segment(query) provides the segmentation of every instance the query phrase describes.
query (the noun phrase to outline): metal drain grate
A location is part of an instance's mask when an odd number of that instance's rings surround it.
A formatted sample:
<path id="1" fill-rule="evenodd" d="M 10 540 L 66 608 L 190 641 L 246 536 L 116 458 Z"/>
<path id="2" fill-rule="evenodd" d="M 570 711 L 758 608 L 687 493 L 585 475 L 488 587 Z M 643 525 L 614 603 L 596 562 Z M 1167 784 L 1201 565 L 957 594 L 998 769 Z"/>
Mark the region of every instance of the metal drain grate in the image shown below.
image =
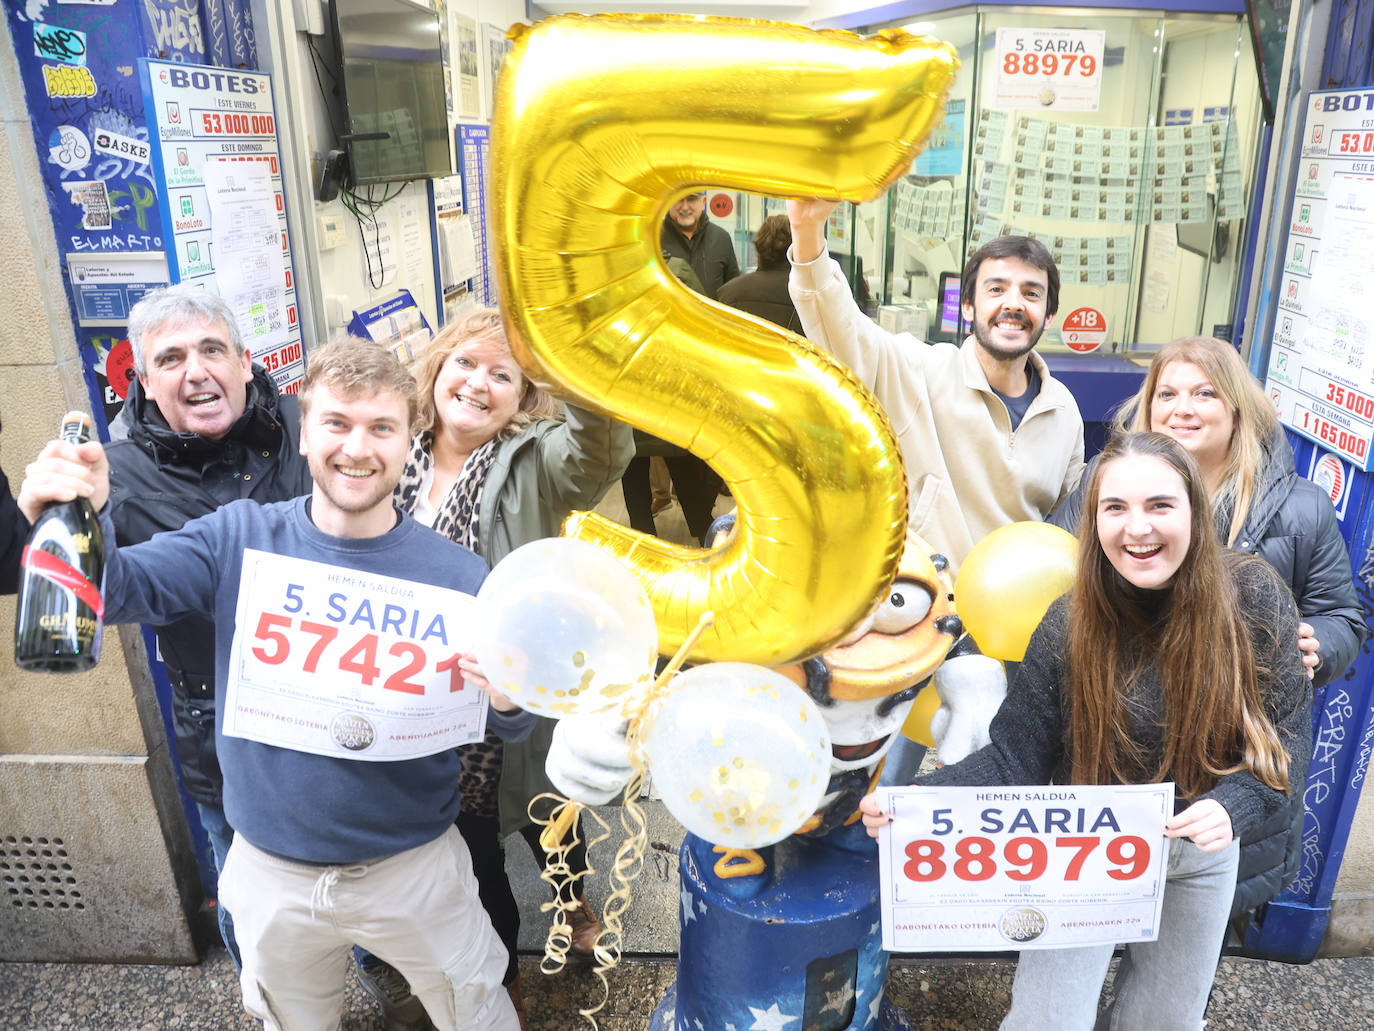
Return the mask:
<path id="1" fill-rule="evenodd" d="M 63 840 L 58 838 L 19 836 L 9 835 L 0 840 L 0 878 L 3 882 L 6 896 L 13 907 L 20 909 L 43 909 L 63 911 L 83 911 L 86 907 Z"/>

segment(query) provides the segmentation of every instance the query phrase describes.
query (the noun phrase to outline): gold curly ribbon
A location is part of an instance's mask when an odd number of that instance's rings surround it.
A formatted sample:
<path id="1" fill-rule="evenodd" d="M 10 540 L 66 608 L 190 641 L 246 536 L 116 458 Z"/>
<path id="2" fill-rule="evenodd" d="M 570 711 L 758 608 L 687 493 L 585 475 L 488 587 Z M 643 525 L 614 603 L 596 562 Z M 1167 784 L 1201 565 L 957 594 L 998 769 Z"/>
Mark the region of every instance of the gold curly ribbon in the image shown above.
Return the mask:
<path id="1" fill-rule="evenodd" d="M 648 770 L 639 741 L 647 729 L 649 709 L 681 667 L 695 643 L 714 621 L 714 614 L 707 610 L 649 689 L 626 701 L 624 712 L 627 721 L 626 742 L 633 772 L 623 791 L 620 822 L 626 837 L 617 851 L 608 876 L 613 888 L 602 910 L 603 929 L 593 945 L 594 973 L 602 985 L 602 996 L 595 1006 L 578 1010 L 595 1031 L 599 1029 L 595 1016 L 609 1000 L 609 983 L 605 975 L 617 966 L 621 957 L 623 916 L 632 902 L 632 884 L 642 868 L 647 845 L 647 820 L 638 801 Z M 577 841 L 578 818 L 585 806 L 549 792 L 533 798 L 527 810 L 532 821 L 544 828 L 539 839 L 548 857 L 540 878 L 553 887 L 554 900 L 541 905 L 541 911 L 554 911 L 553 922 L 548 933 L 539 970 L 548 976 L 559 972 L 565 967 L 573 933 L 567 915 L 579 907 L 574 892 L 578 879 L 596 873 L 591 863 L 590 848 L 611 836 L 609 827 L 595 811 L 586 810 L 603 832 L 588 841 L 587 869 L 582 873 L 573 873 L 566 857 Z M 535 805 L 544 798 L 558 803 L 546 820 L 534 814 Z"/>
<path id="2" fill-rule="evenodd" d="M 526 812 L 533 822 L 544 827 L 539 840 L 546 854 L 546 864 L 539 877 L 553 890 L 553 899 L 540 905 L 541 912 L 553 912 L 552 922 L 547 935 L 544 954 L 540 967 L 542 973 L 553 975 L 564 969 L 571 946 L 572 930 L 569 914 L 579 909 L 578 882 L 593 871 L 589 861 L 585 870 L 574 872 L 568 860 L 569 855 L 579 842 L 579 816 L 583 807 L 554 793 L 542 793 L 531 800 Z M 586 843 L 588 850 L 611 836 L 611 829 L 602 817 L 593 810 L 588 810 L 589 817 L 598 828 Z M 535 808 L 545 801 L 554 803 L 546 820 L 536 815 Z"/>

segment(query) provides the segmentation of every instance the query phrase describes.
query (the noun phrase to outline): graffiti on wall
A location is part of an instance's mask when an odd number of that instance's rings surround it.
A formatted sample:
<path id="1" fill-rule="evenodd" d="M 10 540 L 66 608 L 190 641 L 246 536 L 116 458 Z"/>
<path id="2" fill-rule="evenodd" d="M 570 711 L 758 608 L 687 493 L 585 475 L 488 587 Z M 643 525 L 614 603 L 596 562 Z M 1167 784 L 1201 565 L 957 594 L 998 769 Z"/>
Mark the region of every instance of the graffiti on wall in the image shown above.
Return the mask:
<path id="1" fill-rule="evenodd" d="M 137 66 L 138 58 L 155 57 L 192 64 L 227 63 L 220 53 L 211 53 L 208 25 L 218 24 L 225 54 L 252 38 L 249 0 L 106 0 L 65 3 L 31 1 L 4 5 L 15 49 L 55 234 L 64 255 L 135 255 L 164 249 L 163 219 Z M 78 325 L 78 338 L 94 408 L 111 416 L 121 407 L 130 375 L 124 361 L 128 348 L 119 330 L 96 329 Z M 232 62 L 239 68 L 256 67 L 252 45 Z M 80 306 L 70 297 L 74 316 Z"/>

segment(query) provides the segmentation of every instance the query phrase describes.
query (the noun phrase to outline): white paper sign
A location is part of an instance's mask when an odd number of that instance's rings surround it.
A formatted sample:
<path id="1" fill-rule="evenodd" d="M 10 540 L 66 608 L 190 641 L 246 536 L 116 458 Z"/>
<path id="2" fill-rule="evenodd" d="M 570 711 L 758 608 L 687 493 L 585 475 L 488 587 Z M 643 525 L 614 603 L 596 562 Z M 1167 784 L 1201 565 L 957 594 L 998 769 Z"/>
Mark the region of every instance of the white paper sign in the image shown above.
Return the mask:
<path id="1" fill-rule="evenodd" d="M 223 725 L 225 734 L 310 753 L 350 759 L 390 761 L 418 758 L 481 739 L 485 730 L 486 694 L 465 684 L 457 664 L 458 653 L 468 650 L 476 599 L 463 593 L 416 582 L 248 549 L 244 553 Z"/>
<path id="2" fill-rule="evenodd" d="M 1006 951 L 1154 940 L 1157 936 L 1167 867 L 1167 843 L 1161 832 L 1173 806 L 1173 784 L 1108 787 L 1083 786 L 944 788 L 880 788 L 881 803 L 894 820 L 879 836 L 883 946 L 890 951 Z"/>
<path id="3" fill-rule="evenodd" d="M 149 149 L 156 174 L 171 275 L 176 282 L 195 282 L 222 295 L 236 315 L 254 361 L 265 367 L 283 393 L 295 393 L 304 374 L 304 359 L 270 77 L 258 72 L 139 59 L 149 131 Z M 111 138 L 112 152 L 121 148 L 120 140 Z"/>
<path id="4" fill-rule="evenodd" d="M 1295 198 L 1276 328 L 1276 346 L 1271 352 L 1268 387 L 1281 421 L 1367 470 L 1374 462 L 1374 331 L 1364 298 L 1374 267 L 1368 244 L 1374 232 L 1374 175 L 1334 171 L 1328 175 L 1319 223 L 1307 209 L 1315 203 Z M 1358 137 L 1358 145 L 1374 151 L 1374 133 L 1340 133 L 1330 141 L 1332 149 L 1345 147 L 1344 137 Z M 1315 223 L 1321 237 L 1299 234 L 1299 230 Z"/>
<path id="5" fill-rule="evenodd" d="M 290 342 L 291 327 L 287 314 L 286 267 L 279 243 L 280 238 L 272 180 L 266 163 L 207 160 L 202 171 L 208 205 L 211 213 L 211 238 L 215 249 L 218 291 L 236 314 L 241 335 L 254 358 L 281 350 Z"/>
<path id="6" fill-rule="evenodd" d="M 999 28 L 996 37 L 996 85 L 991 107 L 1002 110 L 1029 109 L 1096 112 L 1099 108 L 1105 40 L 1105 30 L 1025 28 Z"/>
<path id="7" fill-rule="evenodd" d="M 479 271 L 473 226 L 470 218 L 464 214 L 444 216 L 440 221 L 441 262 L 445 287 L 463 283 L 477 275 Z"/>

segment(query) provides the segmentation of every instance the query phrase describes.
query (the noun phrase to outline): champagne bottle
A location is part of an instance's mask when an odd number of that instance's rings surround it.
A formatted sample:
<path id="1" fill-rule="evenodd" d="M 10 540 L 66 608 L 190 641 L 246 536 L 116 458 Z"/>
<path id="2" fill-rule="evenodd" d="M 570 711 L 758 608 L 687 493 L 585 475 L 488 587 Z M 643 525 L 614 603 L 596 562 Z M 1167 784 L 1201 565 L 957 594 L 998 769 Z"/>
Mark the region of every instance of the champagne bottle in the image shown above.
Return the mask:
<path id="1" fill-rule="evenodd" d="M 104 549 L 102 528 L 88 499 L 79 497 L 71 502 L 49 504 L 35 522 L 23 552 L 15 628 L 15 662 L 20 668 L 35 671 L 68 673 L 88 670 L 98 662 L 102 638 Z M 60 438 L 76 445 L 93 439 L 91 417 L 82 412 L 69 412 L 63 419 Z"/>

